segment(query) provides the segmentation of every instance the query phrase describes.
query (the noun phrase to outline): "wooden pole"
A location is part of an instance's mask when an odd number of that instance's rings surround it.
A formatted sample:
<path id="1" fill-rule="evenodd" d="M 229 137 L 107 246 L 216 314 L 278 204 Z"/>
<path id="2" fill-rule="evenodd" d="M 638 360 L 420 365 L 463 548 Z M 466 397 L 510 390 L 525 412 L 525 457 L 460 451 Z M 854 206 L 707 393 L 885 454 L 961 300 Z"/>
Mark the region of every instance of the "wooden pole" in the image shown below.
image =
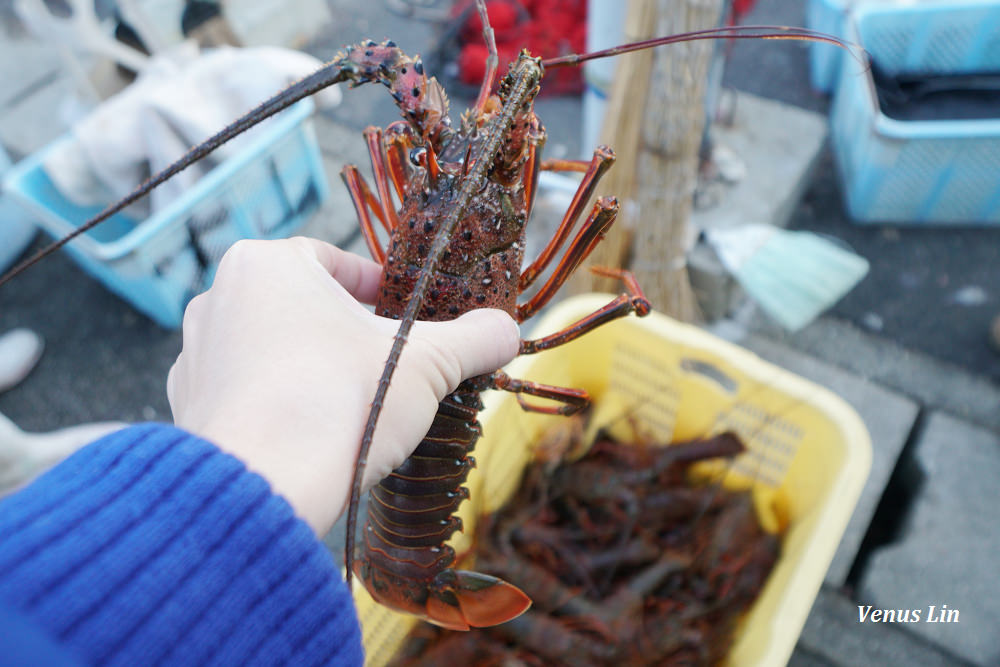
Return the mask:
<path id="1" fill-rule="evenodd" d="M 646 50 L 620 56 L 610 94 L 600 138 L 600 142 L 613 148 L 618 159 L 598 187 L 598 194 L 616 196 L 622 208 L 615 224 L 603 242 L 597 246 L 585 266 L 627 267 L 630 256 L 633 216 L 629 215 L 637 165 L 635 158 L 639 150 L 639 132 L 644 114 L 645 86 L 636 82 L 648 82 L 653 62 L 653 50 Z M 656 0 L 629 0 L 624 25 L 624 44 L 650 38 L 656 14 Z M 612 280 L 596 276 L 581 268 L 575 274 L 570 284 L 573 292 L 618 292 L 622 287 Z"/>
<path id="2" fill-rule="evenodd" d="M 619 158 L 599 190 L 601 194 L 615 194 L 623 206 L 616 228 L 594 253 L 591 264 L 629 267 L 636 275 L 656 309 L 687 322 L 697 318 L 697 308 L 688 280 L 685 257 L 691 235 L 690 216 L 697 175 L 698 151 L 704 125 L 704 104 L 707 76 L 713 45 L 709 40 L 672 45 L 623 57 L 614 83 L 601 138 L 615 150 Z M 723 0 L 631 0 L 626 19 L 626 42 L 717 26 Z M 621 286 L 580 271 L 576 289 L 618 292 Z"/>

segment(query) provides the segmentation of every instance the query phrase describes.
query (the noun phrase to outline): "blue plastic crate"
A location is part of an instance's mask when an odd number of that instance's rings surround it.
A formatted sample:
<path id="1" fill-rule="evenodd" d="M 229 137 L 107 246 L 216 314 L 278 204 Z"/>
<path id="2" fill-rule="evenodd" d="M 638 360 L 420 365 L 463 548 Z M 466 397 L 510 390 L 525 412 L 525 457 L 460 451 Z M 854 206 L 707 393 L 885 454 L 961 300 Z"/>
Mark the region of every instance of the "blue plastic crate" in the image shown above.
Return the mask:
<path id="1" fill-rule="evenodd" d="M 811 29 L 826 33 L 847 40 L 847 21 L 851 12 L 864 7 L 878 5 L 904 5 L 935 0 L 808 0 L 806 19 L 806 25 Z M 810 78 L 813 88 L 820 92 L 831 93 L 837 83 L 842 60 L 851 57 L 844 49 L 827 43 L 814 42 L 809 45 L 810 57 Z"/>
<path id="2" fill-rule="evenodd" d="M 1000 119 L 903 121 L 886 117 L 879 108 L 868 64 L 844 58 L 831 111 L 831 140 L 848 212 L 858 222 L 890 222 L 902 224 L 962 224 L 995 225 L 1000 223 Z M 874 5 L 857 8 L 848 19 L 848 38 L 864 47 L 888 73 L 939 73 L 1000 72 L 1000 1 L 968 0 L 903 6 Z"/>
<path id="3" fill-rule="evenodd" d="M 839 70 L 843 49 L 834 45 L 819 42 L 809 44 L 810 60 L 810 80 L 813 88 L 820 92 L 829 93 L 833 89 Z M 846 17 L 852 0 L 809 0 L 807 7 L 806 22 L 808 28 L 842 38 L 844 37 Z"/>
<path id="4" fill-rule="evenodd" d="M 173 203 L 144 220 L 136 220 L 121 212 L 70 243 L 66 248 L 77 263 L 106 286 L 164 327 L 179 327 L 187 301 L 210 286 L 220 258 L 235 241 L 246 238 L 270 239 L 287 237 L 302 225 L 330 195 L 310 115 L 315 105 L 307 98 L 261 125 L 258 134 L 242 150 L 221 162 Z M 103 208 L 73 205 L 59 192 L 42 168 L 47 153 L 70 138 L 65 136 L 14 166 L 4 180 L 4 190 L 38 216 L 38 224 L 55 238 L 65 236 Z"/>

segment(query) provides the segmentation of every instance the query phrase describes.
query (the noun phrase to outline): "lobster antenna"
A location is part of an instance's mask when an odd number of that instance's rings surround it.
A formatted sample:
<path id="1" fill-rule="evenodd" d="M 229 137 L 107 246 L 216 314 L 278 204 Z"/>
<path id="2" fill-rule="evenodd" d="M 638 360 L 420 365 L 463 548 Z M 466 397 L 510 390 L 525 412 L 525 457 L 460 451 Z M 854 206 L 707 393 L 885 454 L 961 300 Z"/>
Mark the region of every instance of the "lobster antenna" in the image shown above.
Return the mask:
<path id="1" fill-rule="evenodd" d="M 144 182 L 122 199 L 110 206 L 69 234 L 45 247 L 21 262 L 0 277 L 0 287 L 25 270 L 141 198 L 156 187 L 238 135 L 302 99 L 332 85 L 348 79 L 351 74 L 338 60 L 334 60 L 273 96 L 190 150 L 176 161 Z"/>
<path id="2" fill-rule="evenodd" d="M 751 25 L 713 28 L 646 40 L 617 46 L 585 54 L 569 54 L 541 61 L 544 68 L 571 66 L 590 60 L 598 59 L 665 45 L 691 41 L 722 38 L 735 39 L 765 39 L 805 41 L 811 41 L 831 44 L 845 49 L 862 62 L 855 50 L 860 48 L 832 35 L 808 29 L 774 25 Z"/>
<path id="3" fill-rule="evenodd" d="M 483 36 L 487 46 L 488 52 L 485 75 L 474 106 L 476 117 L 482 115 L 487 101 L 490 95 L 499 64 L 498 50 L 496 45 L 494 32 L 490 24 L 485 2 L 477 1 L 476 5 L 483 27 Z"/>

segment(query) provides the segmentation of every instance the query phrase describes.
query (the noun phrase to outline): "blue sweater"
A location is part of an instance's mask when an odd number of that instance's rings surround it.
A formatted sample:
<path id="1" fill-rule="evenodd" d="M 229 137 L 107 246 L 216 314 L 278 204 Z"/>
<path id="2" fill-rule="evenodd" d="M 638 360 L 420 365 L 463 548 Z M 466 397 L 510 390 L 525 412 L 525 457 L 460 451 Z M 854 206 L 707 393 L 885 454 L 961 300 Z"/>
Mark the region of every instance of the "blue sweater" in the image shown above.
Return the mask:
<path id="1" fill-rule="evenodd" d="M 363 660 L 359 626 L 351 596 L 329 553 L 283 498 L 272 493 L 267 482 L 213 445 L 170 425 L 146 424 L 126 428 L 87 446 L 26 488 L 0 502 L 0 664 L 59 664 L 146 665 L 163 664 L 360 665 Z"/>

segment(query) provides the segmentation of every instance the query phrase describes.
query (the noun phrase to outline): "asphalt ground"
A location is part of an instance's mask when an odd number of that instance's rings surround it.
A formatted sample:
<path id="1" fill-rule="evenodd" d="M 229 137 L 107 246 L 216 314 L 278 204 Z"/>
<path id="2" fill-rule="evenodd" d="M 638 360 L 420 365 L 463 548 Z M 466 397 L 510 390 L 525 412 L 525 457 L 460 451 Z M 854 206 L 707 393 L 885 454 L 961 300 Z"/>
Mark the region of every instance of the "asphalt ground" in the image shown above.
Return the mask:
<path id="1" fill-rule="evenodd" d="M 1000 351 L 992 346 L 988 335 L 991 319 L 1000 315 L 1000 229 L 933 229 L 897 226 L 863 226 L 851 223 L 842 209 L 839 188 L 832 178 L 816 178 L 791 220 L 792 227 L 835 236 L 870 261 L 870 274 L 831 310 L 831 314 L 901 345 L 957 365 L 1000 384 Z M 826 150 L 818 166 L 821 171 L 833 171 L 832 156 Z"/>

